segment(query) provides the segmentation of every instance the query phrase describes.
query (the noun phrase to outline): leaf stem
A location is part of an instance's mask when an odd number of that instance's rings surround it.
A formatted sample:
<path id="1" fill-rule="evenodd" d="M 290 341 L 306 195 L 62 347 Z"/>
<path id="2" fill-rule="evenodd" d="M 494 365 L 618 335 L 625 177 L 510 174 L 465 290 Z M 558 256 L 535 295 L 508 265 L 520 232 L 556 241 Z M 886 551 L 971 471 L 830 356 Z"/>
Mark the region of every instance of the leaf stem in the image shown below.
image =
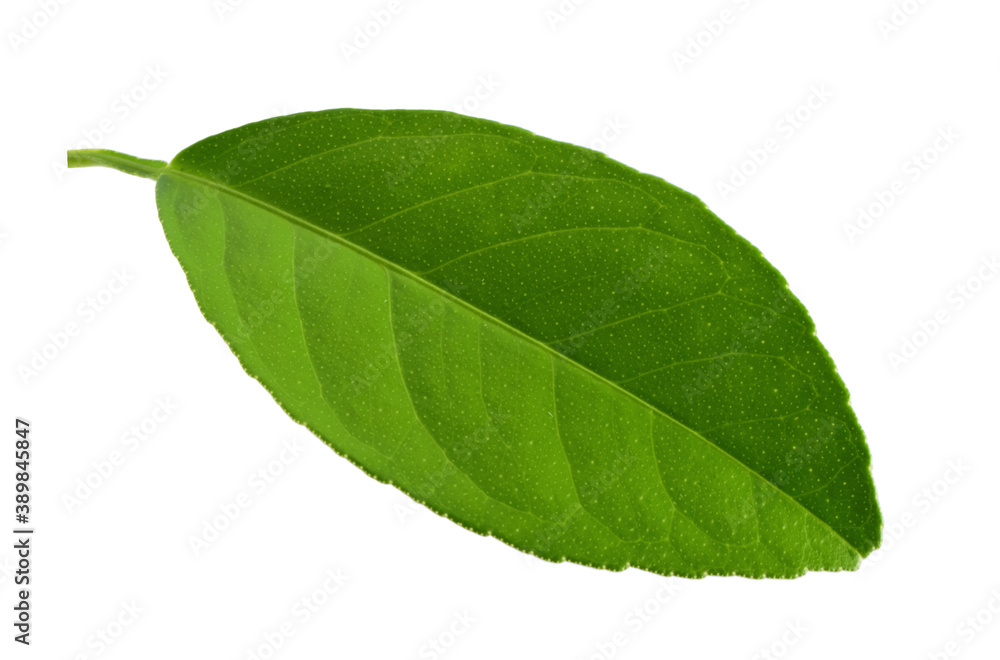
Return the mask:
<path id="1" fill-rule="evenodd" d="M 168 164 L 164 161 L 139 158 L 111 150 L 105 149 L 83 149 L 79 150 L 68 150 L 67 155 L 67 163 L 69 168 L 100 166 L 112 168 L 133 175 L 156 180 Z"/>

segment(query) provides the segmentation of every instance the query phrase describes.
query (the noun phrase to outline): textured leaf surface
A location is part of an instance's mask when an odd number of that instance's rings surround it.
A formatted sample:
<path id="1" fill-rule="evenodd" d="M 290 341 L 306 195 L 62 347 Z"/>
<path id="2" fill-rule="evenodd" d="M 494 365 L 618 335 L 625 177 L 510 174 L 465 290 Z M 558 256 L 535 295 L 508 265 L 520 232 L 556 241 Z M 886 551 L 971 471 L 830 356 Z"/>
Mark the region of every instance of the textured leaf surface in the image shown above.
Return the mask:
<path id="1" fill-rule="evenodd" d="M 463 525 L 540 556 L 617 570 L 630 566 L 674 575 L 798 576 L 809 570 L 851 570 L 880 542 L 881 518 L 871 481 L 869 450 L 833 363 L 815 336 L 813 323 L 780 274 L 750 245 L 690 194 L 594 152 L 497 123 L 442 112 L 335 110 L 275 118 L 216 135 L 185 149 L 168 166 L 141 160 L 156 183 L 158 208 L 168 241 L 184 269 L 201 310 L 232 348 L 247 372 L 259 380 L 289 414 L 361 468 Z"/>

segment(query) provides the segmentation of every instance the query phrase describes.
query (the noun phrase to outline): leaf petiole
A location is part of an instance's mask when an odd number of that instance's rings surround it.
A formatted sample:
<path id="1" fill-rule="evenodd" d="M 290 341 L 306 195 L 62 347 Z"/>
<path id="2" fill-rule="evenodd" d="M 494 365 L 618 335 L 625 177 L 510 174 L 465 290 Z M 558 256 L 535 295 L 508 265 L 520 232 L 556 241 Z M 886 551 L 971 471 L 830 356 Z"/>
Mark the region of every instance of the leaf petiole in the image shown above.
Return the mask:
<path id="1" fill-rule="evenodd" d="M 68 150 L 67 155 L 67 163 L 69 168 L 100 166 L 112 168 L 133 175 L 156 180 L 168 164 L 164 161 L 137 158 L 133 156 L 107 149 L 83 149 L 79 150 Z"/>

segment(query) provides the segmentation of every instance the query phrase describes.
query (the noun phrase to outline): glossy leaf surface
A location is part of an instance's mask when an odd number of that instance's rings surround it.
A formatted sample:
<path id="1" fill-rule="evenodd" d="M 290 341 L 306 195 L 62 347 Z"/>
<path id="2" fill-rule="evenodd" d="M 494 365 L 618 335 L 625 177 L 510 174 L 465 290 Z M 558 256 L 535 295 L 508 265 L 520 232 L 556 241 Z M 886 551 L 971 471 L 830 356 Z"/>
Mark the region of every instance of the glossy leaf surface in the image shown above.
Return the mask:
<path id="1" fill-rule="evenodd" d="M 163 227 L 204 315 L 221 333 L 248 373 L 260 381 L 288 413 L 365 471 L 467 527 L 539 556 L 618 570 L 631 566 L 662 574 L 795 577 L 809 570 L 851 570 L 880 542 L 881 518 L 871 480 L 869 451 L 845 389 L 806 312 L 774 267 L 692 195 L 592 151 L 540 137 L 518 128 L 444 112 L 333 110 L 280 117 L 217 134 L 184 150 L 168 165 L 98 150 L 71 152 L 71 165 L 102 164 L 157 179 L 156 198 Z"/>

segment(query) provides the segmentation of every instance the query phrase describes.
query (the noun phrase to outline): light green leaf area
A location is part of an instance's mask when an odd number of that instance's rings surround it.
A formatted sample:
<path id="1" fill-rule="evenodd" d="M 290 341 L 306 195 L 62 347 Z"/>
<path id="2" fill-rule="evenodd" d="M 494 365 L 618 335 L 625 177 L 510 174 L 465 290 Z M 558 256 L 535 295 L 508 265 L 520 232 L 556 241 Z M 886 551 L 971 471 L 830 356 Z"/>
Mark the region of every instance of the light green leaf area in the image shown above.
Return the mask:
<path id="1" fill-rule="evenodd" d="M 547 139 L 515 127 L 444 112 L 341 110 L 283 116 L 221 133 L 186 148 L 168 165 L 101 151 L 72 152 L 77 165 L 103 164 L 157 179 L 156 198 L 162 225 L 205 317 L 217 328 L 248 373 L 261 382 L 288 414 L 368 473 L 463 526 L 544 558 L 618 570 L 631 566 L 670 576 L 796 577 L 808 571 L 852 569 L 881 542 L 881 518 L 870 473 L 870 455 L 844 386 L 805 311 L 774 267 L 693 195 L 587 149 Z"/>

